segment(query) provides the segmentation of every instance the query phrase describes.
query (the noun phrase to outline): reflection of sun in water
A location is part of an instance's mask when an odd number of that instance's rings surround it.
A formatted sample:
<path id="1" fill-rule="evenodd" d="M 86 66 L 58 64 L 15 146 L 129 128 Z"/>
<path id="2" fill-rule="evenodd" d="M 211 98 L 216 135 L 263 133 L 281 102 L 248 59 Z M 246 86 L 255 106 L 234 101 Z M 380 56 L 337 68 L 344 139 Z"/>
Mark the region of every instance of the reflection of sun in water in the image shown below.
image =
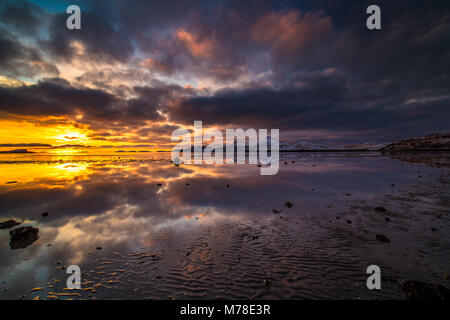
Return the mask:
<path id="1" fill-rule="evenodd" d="M 54 168 L 58 169 L 68 174 L 69 175 L 73 175 L 79 173 L 80 173 L 86 170 L 88 166 L 87 164 L 69 163 L 64 163 L 66 164 L 62 164 L 54 166 Z"/>

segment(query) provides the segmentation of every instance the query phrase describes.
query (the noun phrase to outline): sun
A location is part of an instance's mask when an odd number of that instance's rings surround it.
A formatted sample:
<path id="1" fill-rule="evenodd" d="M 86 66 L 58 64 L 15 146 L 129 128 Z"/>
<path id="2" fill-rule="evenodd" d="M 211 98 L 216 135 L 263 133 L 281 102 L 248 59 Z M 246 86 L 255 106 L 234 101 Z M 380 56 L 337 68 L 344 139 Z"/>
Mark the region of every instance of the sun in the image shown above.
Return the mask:
<path id="1" fill-rule="evenodd" d="M 74 131 L 70 130 L 72 131 L 66 131 L 63 133 L 57 136 L 55 136 L 55 140 L 59 143 L 63 143 L 68 144 L 66 143 L 76 144 L 87 141 L 88 140 L 87 135 L 78 131 Z"/>

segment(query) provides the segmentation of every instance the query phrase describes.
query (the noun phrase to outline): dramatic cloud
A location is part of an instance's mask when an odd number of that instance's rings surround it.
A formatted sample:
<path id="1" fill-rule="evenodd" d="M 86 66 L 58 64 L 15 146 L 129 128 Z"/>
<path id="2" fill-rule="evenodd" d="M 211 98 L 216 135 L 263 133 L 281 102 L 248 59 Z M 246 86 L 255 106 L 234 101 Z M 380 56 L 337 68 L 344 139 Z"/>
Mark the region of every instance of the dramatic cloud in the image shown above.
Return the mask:
<path id="1" fill-rule="evenodd" d="M 55 116 L 75 116 L 82 113 L 84 121 L 142 121 L 159 119 L 160 116 L 157 111 L 161 102 L 171 89 L 167 88 L 136 88 L 135 91 L 139 96 L 138 98 L 128 99 L 122 99 L 102 91 L 88 88 L 77 88 L 73 87 L 67 82 L 61 79 L 48 79 L 39 82 L 35 85 L 16 87 L 0 87 L 0 100 L 3 102 L 0 106 L 0 110 L 9 114 L 33 116 L 44 116 L 48 115 Z"/>
<path id="2" fill-rule="evenodd" d="M 317 138 L 319 133 L 339 139 L 359 139 L 394 140 L 448 129 L 450 94 L 450 6 L 448 1 L 378 1 L 382 10 L 382 30 L 369 31 L 365 26 L 367 1 L 287 1 L 280 5 L 279 1 L 228 1 L 224 2 L 171 0 L 163 2 L 129 0 L 101 1 L 79 1 L 82 12 L 82 30 L 68 30 L 65 26 L 66 12 L 35 1 L 6 1 L 0 7 L 0 107 L 2 119 L 25 118 L 34 124 L 87 126 L 91 130 L 86 137 L 94 141 L 140 144 L 155 143 L 166 146 L 172 129 L 192 124 L 193 120 L 202 120 L 205 125 L 277 128 L 286 133 Z"/>

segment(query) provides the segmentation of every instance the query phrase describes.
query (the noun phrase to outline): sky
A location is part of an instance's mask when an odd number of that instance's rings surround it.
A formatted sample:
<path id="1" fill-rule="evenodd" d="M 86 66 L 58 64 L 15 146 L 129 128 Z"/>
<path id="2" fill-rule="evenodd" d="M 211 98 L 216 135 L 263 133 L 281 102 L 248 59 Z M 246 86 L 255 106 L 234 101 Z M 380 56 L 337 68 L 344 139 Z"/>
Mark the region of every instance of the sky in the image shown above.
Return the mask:
<path id="1" fill-rule="evenodd" d="M 136 0 L 34 1 L 15 0 L 0 2 L 0 150 L 37 148 L 65 153 L 80 149 L 102 150 L 116 148 L 129 150 L 170 149 L 172 132 L 178 128 L 192 128 L 194 120 L 202 120 L 204 128 L 235 128 L 280 129 L 280 141 L 288 143 L 303 140 L 334 146 L 366 142 L 384 143 L 450 130 L 450 1 L 336 1 L 326 0 L 284 1 L 252 0 L 192 0 L 140 1 Z M 376 3 L 381 9 L 382 30 L 366 29 L 366 7 Z M 73 3 L 81 7 L 81 30 L 67 30 L 65 9 Z"/>

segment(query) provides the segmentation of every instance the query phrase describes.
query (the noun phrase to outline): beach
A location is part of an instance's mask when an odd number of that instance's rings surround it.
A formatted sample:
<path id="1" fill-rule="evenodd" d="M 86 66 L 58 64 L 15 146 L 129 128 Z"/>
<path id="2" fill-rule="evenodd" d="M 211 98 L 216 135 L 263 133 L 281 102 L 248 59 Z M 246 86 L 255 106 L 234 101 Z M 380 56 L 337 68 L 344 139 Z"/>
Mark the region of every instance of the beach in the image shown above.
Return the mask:
<path id="1" fill-rule="evenodd" d="M 449 153 L 441 152 L 429 157 L 414 154 L 392 156 L 378 152 L 332 152 L 284 153 L 280 155 L 280 170 L 276 176 L 260 176 L 258 165 L 172 165 L 169 153 L 157 152 L 139 155 L 95 156 L 3 155 L 0 160 L 0 222 L 14 220 L 18 225 L 0 230 L 0 298 L 5 299 L 406 299 L 415 294 L 409 288 L 417 284 L 448 288 L 450 263 L 450 189 Z M 28 226 L 39 229 L 38 237 L 24 248 L 12 249 L 10 230 Z M 381 268 L 382 290 L 368 290 L 366 286 L 368 265 L 377 265 Z M 81 290 L 67 290 L 67 266 L 76 264 L 81 268 Z"/>

